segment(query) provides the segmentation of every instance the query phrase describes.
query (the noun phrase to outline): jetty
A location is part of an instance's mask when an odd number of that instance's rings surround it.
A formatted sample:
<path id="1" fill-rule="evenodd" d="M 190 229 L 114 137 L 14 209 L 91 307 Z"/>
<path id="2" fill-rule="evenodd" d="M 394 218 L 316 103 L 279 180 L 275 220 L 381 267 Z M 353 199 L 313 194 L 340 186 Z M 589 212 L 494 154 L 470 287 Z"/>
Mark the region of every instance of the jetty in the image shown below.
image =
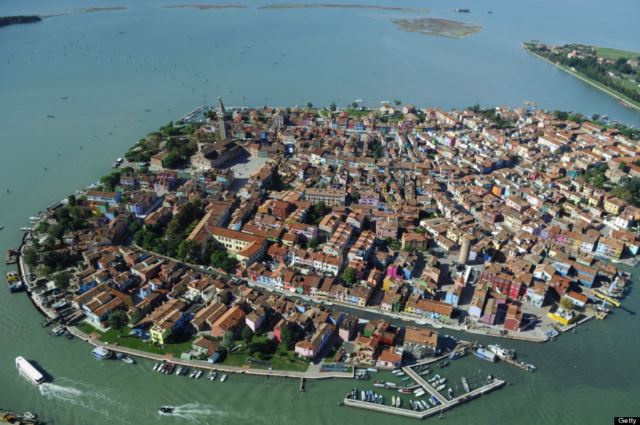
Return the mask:
<path id="1" fill-rule="evenodd" d="M 472 400 L 482 395 L 503 387 L 507 382 L 499 379 L 494 379 L 489 383 L 481 387 L 452 399 L 453 400 L 447 400 L 442 397 L 443 401 L 438 398 L 440 404 L 423 411 L 416 411 L 408 409 L 368 402 L 351 398 L 349 393 L 343 400 L 344 405 L 374 411 L 419 419 L 424 419 L 451 409 L 459 405 Z"/>

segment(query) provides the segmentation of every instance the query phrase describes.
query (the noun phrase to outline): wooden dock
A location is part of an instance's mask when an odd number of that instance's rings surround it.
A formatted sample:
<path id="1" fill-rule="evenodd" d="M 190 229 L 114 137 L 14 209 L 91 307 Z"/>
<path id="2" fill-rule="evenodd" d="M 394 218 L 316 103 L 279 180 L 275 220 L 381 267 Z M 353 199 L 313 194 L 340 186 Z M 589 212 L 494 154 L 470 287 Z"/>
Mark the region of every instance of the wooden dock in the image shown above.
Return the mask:
<path id="1" fill-rule="evenodd" d="M 484 386 L 459 396 L 451 400 L 445 400 L 439 405 L 423 411 L 416 411 L 408 409 L 372 403 L 351 398 L 347 396 L 343 401 L 345 405 L 374 411 L 419 419 L 423 419 L 451 409 L 457 406 L 494 390 L 500 388 L 506 384 L 504 380 L 495 379 L 491 382 Z"/>

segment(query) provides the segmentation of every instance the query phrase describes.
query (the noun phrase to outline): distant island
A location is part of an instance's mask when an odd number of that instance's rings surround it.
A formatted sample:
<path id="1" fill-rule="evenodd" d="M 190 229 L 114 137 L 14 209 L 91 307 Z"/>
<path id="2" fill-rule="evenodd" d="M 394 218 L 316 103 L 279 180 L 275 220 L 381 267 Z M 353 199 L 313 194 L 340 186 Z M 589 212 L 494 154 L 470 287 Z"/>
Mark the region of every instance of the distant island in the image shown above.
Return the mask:
<path id="1" fill-rule="evenodd" d="M 597 88 L 617 98 L 625 105 L 640 109 L 640 53 L 608 48 L 577 44 L 549 45 L 535 41 L 533 42 L 523 43 L 523 47 L 536 56 L 553 64 Z"/>
<path id="2" fill-rule="evenodd" d="M 420 18 L 418 19 L 394 19 L 393 22 L 400 28 L 408 32 L 414 32 L 422 34 L 436 36 L 452 38 L 462 38 L 476 33 L 482 31 L 482 26 L 463 22 L 437 18 Z"/>
<path id="3" fill-rule="evenodd" d="M 0 17 L 0 27 L 2 27 L 17 24 L 21 24 L 36 23 L 41 21 L 43 19 L 37 15 L 19 15 L 17 16 L 12 16 Z"/>
<path id="4" fill-rule="evenodd" d="M 261 9 L 270 9 L 274 10 L 281 9 L 293 9 L 316 8 L 332 8 L 355 9 L 368 9 L 392 11 L 405 12 L 427 13 L 428 9 L 419 9 L 394 6 L 371 5 L 365 4 L 346 4 L 324 3 L 280 3 L 276 4 L 272 4 L 258 7 Z"/>
<path id="5" fill-rule="evenodd" d="M 217 9 L 215 10 L 223 9 L 243 9 L 248 7 L 246 5 L 232 4 L 176 4 L 174 5 L 165 6 L 165 8 L 195 8 L 201 10 Z"/>

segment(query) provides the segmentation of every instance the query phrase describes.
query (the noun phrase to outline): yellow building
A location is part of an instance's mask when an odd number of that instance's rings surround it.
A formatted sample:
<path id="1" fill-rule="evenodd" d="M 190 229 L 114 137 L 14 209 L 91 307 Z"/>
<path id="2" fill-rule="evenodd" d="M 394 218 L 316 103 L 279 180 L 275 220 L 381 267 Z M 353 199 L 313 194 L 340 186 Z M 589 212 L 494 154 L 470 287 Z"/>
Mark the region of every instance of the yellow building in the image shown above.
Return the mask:
<path id="1" fill-rule="evenodd" d="M 625 203 L 621 200 L 617 198 L 613 197 L 606 199 L 603 206 L 606 212 L 616 215 L 620 213 L 624 207 Z"/>

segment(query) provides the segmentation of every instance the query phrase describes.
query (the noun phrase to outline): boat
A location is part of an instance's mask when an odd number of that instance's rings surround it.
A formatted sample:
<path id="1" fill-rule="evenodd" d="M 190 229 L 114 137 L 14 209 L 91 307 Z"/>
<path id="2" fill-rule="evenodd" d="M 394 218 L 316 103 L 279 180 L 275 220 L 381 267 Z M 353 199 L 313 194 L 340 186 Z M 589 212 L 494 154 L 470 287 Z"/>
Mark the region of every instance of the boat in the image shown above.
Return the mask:
<path id="1" fill-rule="evenodd" d="M 496 354 L 493 352 L 489 350 L 479 347 L 474 351 L 474 355 L 479 358 L 487 361 L 494 362 L 496 361 Z"/>
<path id="2" fill-rule="evenodd" d="M 461 379 L 462 385 L 465 391 L 466 392 L 470 392 L 470 387 L 466 378 L 467 377 L 462 377 Z"/>
<path id="3" fill-rule="evenodd" d="M 435 382 L 436 385 L 440 385 L 446 383 L 447 379 L 446 378 L 442 378 Z"/>
<path id="4" fill-rule="evenodd" d="M 444 384 L 439 385 L 436 389 L 436 391 L 440 391 L 439 392 L 444 390 L 446 387 L 446 385 Z"/>
<path id="5" fill-rule="evenodd" d="M 7 261 L 5 261 L 7 265 L 14 264 L 17 262 L 19 254 L 16 250 L 10 249 L 7 251 L 6 260 Z"/>
<path id="6" fill-rule="evenodd" d="M 153 371 L 157 371 L 157 370 L 160 365 L 159 363 L 155 363 L 152 369 Z"/>
<path id="7" fill-rule="evenodd" d="M 441 360 L 443 361 L 440 361 L 436 364 L 441 368 L 443 368 L 449 365 L 449 362 L 445 360 Z"/>
<path id="8" fill-rule="evenodd" d="M 365 401 L 366 397 L 366 394 L 364 390 L 362 390 L 361 393 L 361 400 L 364 401 Z"/>
<path id="9" fill-rule="evenodd" d="M 452 388 L 450 386 L 448 389 L 448 396 L 451 400 L 453 398 L 454 392 Z"/>
<path id="10" fill-rule="evenodd" d="M 413 393 L 416 397 L 420 397 L 426 394 L 425 390 L 423 388 L 420 388 Z"/>
<path id="11" fill-rule="evenodd" d="M 375 381 L 373 385 L 375 386 L 373 387 L 378 387 L 382 388 L 386 387 L 385 383 L 381 381 Z"/>
<path id="12" fill-rule="evenodd" d="M 497 344 L 493 344 L 495 345 L 488 345 L 487 348 L 492 352 L 496 354 L 501 360 L 508 359 L 513 359 L 515 356 L 515 351 L 513 350 L 508 349 L 504 348 Z"/>
<path id="13" fill-rule="evenodd" d="M 396 398 L 395 407 L 400 408 L 401 406 L 401 399 L 402 398 L 398 397 Z"/>
<path id="14" fill-rule="evenodd" d="M 220 380 L 220 382 L 225 382 L 227 378 L 227 375 L 225 374 L 223 374 Z"/>
<path id="15" fill-rule="evenodd" d="M 175 408 L 171 406 L 160 406 L 159 410 L 158 408 L 158 413 L 162 415 L 170 415 L 174 413 L 175 412 Z"/>
<path id="16" fill-rule="evenodd" d="M 428 369 L 419 373 L 420 376 L 424 376 L 428 375 L 431 371 Z"/>
<path id="17" fill-rule="evenodd" d="M 395 406 L 396 402 L 396 397 L 394 396 L 392 396 L 391 401 L 391 405 L 394 406 Z"/>
<path id="18" fill-rule="evenodd" d="M 366 369 L 368 372 L 377 373 L 378 371 L 378 369 L 374 368 L 368 368 Z"/>
<path id="19" fill-rule="evenodd" d="M 399 376 L 400 373 L 402 373 L 402 370 L 400 369 L 394 369 L 392 372 L 392 374 Z"/>
<path id="20" fill-rule="evenodd" d="M 399 394 L 400 393 L 406 394 L 410 394 L 414 391 L 412 389 L 408 388 L 400 388 L 402 389 L 398 389 Z"/>
<path id="21" fill-rule="evenodd" d="M 65 333 L 66 329 L 67 328 L 63 325 L 59 325 L 53 328 L 51 333 L 55 336 L 59 336 Z"/>
<path id="22" fill-rule="evenodd" d="M 28 411 L 21 415 L 13 412 L 0 409 L 0 423 L 7 423 L 17 425 L 37 425 L 42 424 L 38 419 L 36 415 Z"/>
<path id="23" fill-rule="evenodd" d="M 45 381 L 45 376 L 28 361 L 23 357 L 20 356 L 15 359 L 15 364 L 17 369 L 22 375 L 26 377 L 32 382 L 39 385 Z"/>
<path id="24" fill-rule="evenodd" d="M 21 281 L 14 281 L 16 282 L 9 283 L 8 287 L 11 293 L 14 293 L 19 292 L 23 290 L 25 286 L 23 282 Z"/>
<path id="25" fill-rule="evenodd" d="M 182 373 L 182 366 L 179 365 L 176 369 L 176 372 L 175 372 L 177 376 L 180 376 Z"/>
<path id="26" fill-rule="evenodd" d="M 461 349 L 458 349 L 451 352 L 448 357 L 451 360 L 455 360 L 460 358 L 466 355 L 467 351 L 466 347 L 462 347 Z"/>
<path id="27" fill-rule="evenodd" d="M 199 379 L 202 375 L 203 372 L 200 370 L 199 370 L 196 372 L 195 379 Z"/>
<path id="28" fill-rule="evenodd" d="M 431 403 L 432 403 L 434 407 L 438 405 L 439 403 L 438 399 L 435 396 L 431 396 L 429 399 Z"/>
<path id="29" fill-rule="evenodd" d="M 396 387 L 396 384 L 392 382 L 388 381 L 384 383 L 387 385 L 385 386 L 392 387 Z"/>
<path id="30" fill-rule="evenodd" d="M 24 232 L 28 232 L 31 231 L 31 228 L 27 227 L 21 227 L 20 230 Z"/>
<path id="31" fill-rule="evenodd" d="M 135 360 L 130 357 L 126 355 L 125 355 L 121 357 L 120 360 L 127 364 L 134 364 L 135 362 Z"/>
<path id="32" fill-rule="evenodd" d="M 93 356 L 97 358 L 102 360 L 111 358 L 112 354 L 112 352 L 107 349 L 103 347 L 96 347 L 91 352 Z"/>

